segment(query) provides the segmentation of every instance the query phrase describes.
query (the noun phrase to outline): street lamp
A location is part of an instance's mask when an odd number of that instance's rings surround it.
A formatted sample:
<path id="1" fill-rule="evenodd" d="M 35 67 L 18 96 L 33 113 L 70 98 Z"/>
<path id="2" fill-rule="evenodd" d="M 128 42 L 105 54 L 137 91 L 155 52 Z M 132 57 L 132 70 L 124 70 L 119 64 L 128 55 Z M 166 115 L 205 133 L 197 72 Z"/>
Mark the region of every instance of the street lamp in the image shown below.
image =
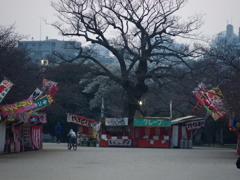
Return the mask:
<path id="1" fill-rule="evenodd" d="M 42 73 L 43 72 L 45 71 L 47 66 L 48 66 L 48 60 L 41 60 Z"/>

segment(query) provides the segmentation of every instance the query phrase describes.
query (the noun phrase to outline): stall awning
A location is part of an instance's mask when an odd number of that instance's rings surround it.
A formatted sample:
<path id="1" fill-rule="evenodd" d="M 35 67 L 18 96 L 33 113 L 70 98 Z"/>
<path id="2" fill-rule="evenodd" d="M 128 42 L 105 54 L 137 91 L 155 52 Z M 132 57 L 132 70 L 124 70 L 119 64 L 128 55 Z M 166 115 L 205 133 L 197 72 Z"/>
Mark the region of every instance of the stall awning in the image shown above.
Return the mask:
<path id="1" fill-rule="evenodd" d="M 177 118 L 171 121 L 172 126 L 173 125 L 180 124 L 192 121 L 199 121 L 204 120 L 206 119 L 202 117 L 198 117 L 189 115 L 190 116 L 180 117 L 182 118 Z"/>

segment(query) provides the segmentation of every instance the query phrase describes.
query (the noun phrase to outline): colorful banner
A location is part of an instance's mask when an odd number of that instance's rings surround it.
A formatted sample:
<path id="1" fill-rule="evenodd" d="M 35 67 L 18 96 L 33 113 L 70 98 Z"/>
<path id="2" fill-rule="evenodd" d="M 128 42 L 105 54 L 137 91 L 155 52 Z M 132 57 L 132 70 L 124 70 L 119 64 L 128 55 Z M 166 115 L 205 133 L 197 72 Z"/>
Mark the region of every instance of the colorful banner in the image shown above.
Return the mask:
<path id="1" fill-rule="evenodd" d="M 31 98 L 35 100 L 43 93 L 39 88 L 36 88 L 34 92 L 31 94 L 29 98 Z"/>
<path id="2" fill-rule="evenodd" d="M 216 95 L 208 92 L 204 92 L 200 97 L 202 104 L 203 104 L 208 107 L 214 112 L 218 114 L 218 116 L 223 117 L 225 116 L 227 111 L 226 110 L 224 107 L 224 105 L 222 101 L 219 97 L 219 96 Z"/>
<path id="3" fill-rule="evenodd" d="M 205 120 L 201 120 L 199 121 L 195 121 L 187 122 L 186 125 L 187 130 L 198 129 L 202 127 L 204 127 L 205 123 Z"/>
<path id="4" fill-rule="evenodd" d="M 58 83 L 50 80 L 46 80 L 48 79 L 43 78 L 42 87 L 42 91 L 46 91 L 49 90 L 54 84 L 56 87 L 57 84 Z"/>
<path id="5" fill-rule="evenodd" d="M 210 108 L 211 107 L 205 106 L 203 107 L 206 109 L 207 113 L 206 112 L 206 117 L 210 115 L 212 116 L 212 117 L 215 121 L 219 119 L 220 117 L 217 113 L 212 111 Z"/>
<path id="6" fill-rule="evenodd" d="M 50 104 L 49 100 L 47 96 L 46 96 L 42 98 L 35 101 L 34 100 L 35 108 L 36 109 L 40 109 L 49 105 L 50 105 Z"/>
<path id="7" fill-rule="evenodd" d="M 51 97 L 53 97 L 59 89 L 57 86 L 54 85 L 49 89 L 49 93 Z"/>
<path id="8" fill-rule="evenodd" d="M 221 100 L 224 98 L 222 98 L 223 96 L 219 88 L 215 88 L 209 91 L 208 91 L 203 83 L 200 83 L 197 88 L 194 89 L 193 93 L 197 98 L 201 104 L 202 104 L 209 114 L 211 114 L 214 120 L 216 120 L 220 118 L 225 116 L 227 112 L 224 106 L 224 102 Z M 222 97 L 220 97 L 221 95 Z"/>
<path id="9" fill-rule="evenodd" d="M 197 87 L 197 88 L 194 89 L 194 91 L 192 91 L 195 96 L 196 96 L 198 100 L 200 100 L 200 96 L 203 95 L 201 94 L 208 91 L 203 83 L 199 83 Z"/>
<path id="10" fill-rule="evenodd" d="M 171 125 L 171 119 L 167 118 L 162 118 L 158 117 L 160 118 L 134 118 L 134 126 L 138 126 L 151 127 L 170 127 Z"/>
<path id="11" fill-rule="evenodd" d="M 47 96 L 47 97 L 50 103 L 50 104 L 54 102 L 53 98 L 49 93 L 45 95 Z"/>
<path id="12" fill-rule="evenodd" d="M 0 103 L 9 91 L 13 85 L 13 83 L 9 80 L 5 78 L 4 79 L 1 83 L 0 86 Z"/>
<path id="13" fill-rule="evenodd" d="M 105 118 L 105 125 L 108 126 L 127 126 L 128 124 L 128 118 Z"/>
<path id="14" fill-rule="evenodd" d="M 13 104 L 1 106 L 1 110 L 3 115 L 6 116 L 11 113 L 17 114 L 23 112 L 31 110 L 35 108 L 35 106 L 34 102 L 32 98 L 30 98 L 25 100 L 24 100 Z"/>
<path id="15" fill-rule="evenodd" d="M 77 124 L 88 127 L 90 127 L 95 126 L 91 124 L 93 123 L 97 123 L 99 122 L 92 119 L 87 118 L 82 116 L 70 114 L 67 114 L 67 122 L 71 122 Z"/>
<path id="16" fill-rule="evenodd" d="M 224 104 L 225 104 L 224 96 L 223 95 L 221 91 L 218 87 L 212 89 L 207 92 L 211 95 L 210 98 L 212 105 L 216 111 L 216 112 L 220 117 L 224 117 L 227 113 L 227 109 L 226 109 Z"/>

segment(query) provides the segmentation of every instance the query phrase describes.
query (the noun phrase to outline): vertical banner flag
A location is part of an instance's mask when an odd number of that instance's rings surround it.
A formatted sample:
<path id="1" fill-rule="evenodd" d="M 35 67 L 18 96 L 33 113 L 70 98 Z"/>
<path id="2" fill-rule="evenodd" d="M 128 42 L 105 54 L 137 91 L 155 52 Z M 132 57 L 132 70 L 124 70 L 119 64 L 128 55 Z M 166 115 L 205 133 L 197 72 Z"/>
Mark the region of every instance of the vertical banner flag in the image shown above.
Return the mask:
<path id="1" fill-rule="evenodd" d="M 172 99 L 170 102 L 170 118 L 172 118 Z"/>
<path id="2" fill-rule="evenodd" d="M 104 116 L 104 98 L 102 98 L 101 110 L 100 121 Z"/>
<path id="3" fill-rule="evenodd" d="M 49 90 L 54 84 L 56 87 L 57 84 L 58 83 L 50 80 L 46 80 L 48 79 L 43 78 L 42 87 L 42 91 L 44 91 Z"/>
<path id="4" fill-rule="evenodd" d="M 49 95 L 50 93 L 51 97 L 53 97 L 59 89 L 56 85 L 53 85 L 49 90 Z"/>
<path id="5" fill-rule="evenodd" d="M 13 83 L 9 80 L 7 78 L 3 78 L 5 79 L 1 82 L 0 87 L 0 103 L 6 95 L 13 85 Z"/>

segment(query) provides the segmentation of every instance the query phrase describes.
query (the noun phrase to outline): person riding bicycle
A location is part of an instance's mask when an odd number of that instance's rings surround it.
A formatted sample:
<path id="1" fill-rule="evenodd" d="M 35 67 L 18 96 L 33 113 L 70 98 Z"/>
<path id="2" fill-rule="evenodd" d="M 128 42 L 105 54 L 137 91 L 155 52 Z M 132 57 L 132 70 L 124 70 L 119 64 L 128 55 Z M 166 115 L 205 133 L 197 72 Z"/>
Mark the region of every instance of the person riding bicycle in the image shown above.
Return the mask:
<path id="1" fill-rule="evenodd" d="M 71 128 L 70 131 L 67 136 L 70 136 L 69 143 L 73 143 L 72 142 L 76 143 L 77 141 L 76 134 Z"/>

